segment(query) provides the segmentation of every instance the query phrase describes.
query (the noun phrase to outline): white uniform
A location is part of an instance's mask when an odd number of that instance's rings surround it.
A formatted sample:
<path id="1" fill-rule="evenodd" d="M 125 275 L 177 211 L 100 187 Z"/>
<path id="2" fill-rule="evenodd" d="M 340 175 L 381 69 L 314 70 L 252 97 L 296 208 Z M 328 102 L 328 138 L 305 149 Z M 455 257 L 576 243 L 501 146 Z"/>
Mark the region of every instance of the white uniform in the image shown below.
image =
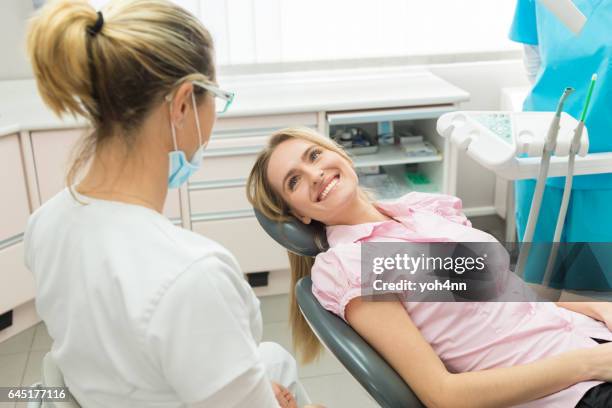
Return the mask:
<path id="1" fill-rule="evenodd" d="M 157 212 L 140 206 L 79 196 L 87 205 L 79 204 L 66 189 L 47 202 L 30 217 L 25 237 L 25 263 L 35 276 L 37 289 L 36 306 L 53 339 L 52 354 L 76 400 L 85 408 L 110 407 L 183 407 L 189 405 L 207 407 L 277 407 L 258 345 L 263 332 L 258 300 L 244 279 L 233 256 L 220 245 L 202 236 L 177 227 Z M 294 360 L 286 353 L 271 352 L 268 344 L 266 355 L 275 355 L 277 367 L 289 368 L 292 378 L 273 379 L 295 390 L 297 378 Z"/>

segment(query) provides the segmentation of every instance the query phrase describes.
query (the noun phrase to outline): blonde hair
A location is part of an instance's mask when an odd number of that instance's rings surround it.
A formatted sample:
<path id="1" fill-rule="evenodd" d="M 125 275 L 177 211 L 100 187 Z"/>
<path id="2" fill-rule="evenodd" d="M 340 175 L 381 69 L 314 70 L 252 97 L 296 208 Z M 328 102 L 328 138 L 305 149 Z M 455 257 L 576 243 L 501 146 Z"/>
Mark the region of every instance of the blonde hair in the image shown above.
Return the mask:
<path id="1" fill-rule="evenodd" d="M 276 147 L 287 140 L 296 139 L 304 140 L 313 143 L 338 154 L 351 163 L 352 161 L 345 151 L 332 140 L 321 135 L 309 128 L 284 128 L 271 135 L 267 145 L 257 158 L 248 178 L 246 186 L 248 199 L 252 206 L 268 218 L 278 222 L 288 221 L 291 217 L 289 206 L 273 188 L 268 180 L 267 171 L 270 158 Z M 310 362 L 318 357 L 322 348 L 318 339 L 300 312 L 293 289 L 301 278 L 309 276 L 315 259 L 307 256 L 301 256 L 288 251 L 291 272 L 290 299 L 290 317 L 293 341 L 293 345 L 300 355 L 303 362 Z"/>
<path id="2" fill-rule="evenodd" d="M 114 0 L 102 8 L 103 23 L 98 33 L 89 32 L 99 18 L 96 10 L 85 0 L 54 0 L 42 7 L 31 20 L 28 28 L 27 47 L 38 89 L 45 103 L 60 117 L 64 114 L 81 115 L 89 121 L 94 130 L 80 145 L 67 176 L 67 184 L 71 185 L 79 169 L 88 162 L 98 147 L 113 135 L 119 134 L 128 147 L 134 146 L 133 136 L 153 107 L 186 80 L 197 79 L 208 82 L 215 82 L 215 74 L 212 39 L 209 33 L 192 14 L 166 0 Z M 194 91 L 200 99 L 204 92 L 198 89 Z"/>

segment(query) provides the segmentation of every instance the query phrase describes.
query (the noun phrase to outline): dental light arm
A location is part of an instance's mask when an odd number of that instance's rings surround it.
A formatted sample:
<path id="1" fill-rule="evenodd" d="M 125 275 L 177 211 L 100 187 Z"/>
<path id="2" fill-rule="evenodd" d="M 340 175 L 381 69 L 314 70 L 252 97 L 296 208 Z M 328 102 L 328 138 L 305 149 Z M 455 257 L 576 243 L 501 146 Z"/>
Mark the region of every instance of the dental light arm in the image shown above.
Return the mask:
<path id="1" fill-rule="evenodd" d="M 571 0 L 540 0 L 544 6 L 550 10 L 565 26 L 575 34 L 578 35 L 582 29 L 586 21 L 586 18 L 574 4 Z"/>

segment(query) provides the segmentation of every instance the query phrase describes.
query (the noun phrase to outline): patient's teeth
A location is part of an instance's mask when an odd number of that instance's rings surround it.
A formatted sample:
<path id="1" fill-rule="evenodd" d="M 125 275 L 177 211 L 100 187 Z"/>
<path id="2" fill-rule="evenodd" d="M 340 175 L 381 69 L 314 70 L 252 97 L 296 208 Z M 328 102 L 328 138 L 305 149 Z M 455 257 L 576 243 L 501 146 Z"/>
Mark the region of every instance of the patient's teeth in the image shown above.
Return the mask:
<path id="1" fill-rule="evenodd" d="M 335 177 L 328 185 L 321 194 L 321 200 L 325 198 L 330 191 L 334 188 L 338 181 L 337 177 L 336 179 Z"/>

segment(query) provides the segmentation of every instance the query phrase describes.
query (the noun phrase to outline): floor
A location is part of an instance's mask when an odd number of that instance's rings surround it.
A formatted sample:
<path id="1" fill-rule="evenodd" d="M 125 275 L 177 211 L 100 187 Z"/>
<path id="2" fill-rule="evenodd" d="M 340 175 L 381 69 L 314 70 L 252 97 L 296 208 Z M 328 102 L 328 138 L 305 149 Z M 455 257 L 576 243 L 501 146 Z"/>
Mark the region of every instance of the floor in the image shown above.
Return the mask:
<path id="1" fill-rule="evenodd" d="M 40 369 L 42 359 L 51 346 L 52 342 L 43 323 L 41 323 L 1 343 L 0 344 L 0 386 L 30 385 L 40 380 Z M 0 402 L 0 408 L 26 407 L 26 403 L 13 404 L 15 403 Z"/>
<path id="2" fill-rule="evenodd" d="M 325 352 L 318 361 L 312 364 L 299 366 L 299 377 L 314 403 L 322 403 L 328 408 L 373 408 L 378 406 L 361 387 L 329 353 Z M 0 344 L 0 386 L 29 385 L 39 380 L 42 359 L 53 343 L 43 322 L 5 341 Z M 291 336 L 288 321 L 288 295 L 262 297 L 261 306 L 264 325 L 264 341 L 273 341 L 279 343 L 294 354 L 291 345 Z M 498 216 L 485 216 L 471 219 L 474 227 L 484 230 L 502 240 L 504 232 L 504 223 Z M 0 403 L 0 408 L 26 408 L 26 403 Z"/>

